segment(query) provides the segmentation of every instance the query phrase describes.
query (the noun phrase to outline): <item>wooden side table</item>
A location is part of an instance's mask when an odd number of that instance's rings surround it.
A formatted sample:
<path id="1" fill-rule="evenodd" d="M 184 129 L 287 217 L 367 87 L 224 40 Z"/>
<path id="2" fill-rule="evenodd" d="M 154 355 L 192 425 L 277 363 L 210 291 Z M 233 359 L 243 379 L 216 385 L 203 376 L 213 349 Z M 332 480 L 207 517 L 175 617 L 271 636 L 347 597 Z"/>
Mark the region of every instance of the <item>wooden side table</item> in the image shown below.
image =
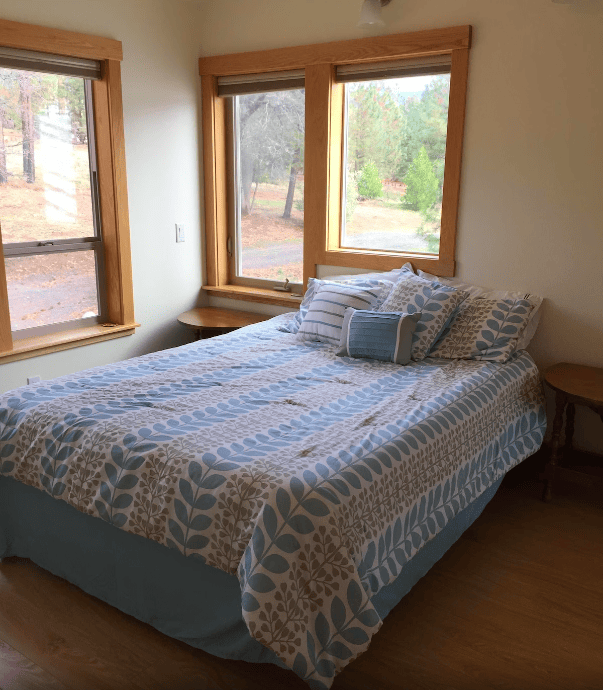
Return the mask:
<path id="1" fill-rule="evenodd" d="M 563 451 L 567 454 L 571 450 L 574 428 L 575 404 L 587 406 L 600 415 L 603 422 L 603 369 L 567 363 L 559 363 L 548 369 L 545 374 L 545 382 L 555 393 L 555 415 L 553 424 L 551 457 L 545 468 L 545 485 L 543 495 L 543 500 L 547 501 L 551 499 L 551 487 L 561 455 L 561 435 L 564 412 L 566 417 L 565 442 Z"/>
<path id="2" fill-rule="evenodd" d="M 178 316 L 178 322 L 189 328 L 196 330 L 198 339 L 211 337 L 234 330 L 252 324 L 259 323 L 272 317 L 268 315 L 210 307 L 203 308 L 195 308 L 183 313 Z"/>

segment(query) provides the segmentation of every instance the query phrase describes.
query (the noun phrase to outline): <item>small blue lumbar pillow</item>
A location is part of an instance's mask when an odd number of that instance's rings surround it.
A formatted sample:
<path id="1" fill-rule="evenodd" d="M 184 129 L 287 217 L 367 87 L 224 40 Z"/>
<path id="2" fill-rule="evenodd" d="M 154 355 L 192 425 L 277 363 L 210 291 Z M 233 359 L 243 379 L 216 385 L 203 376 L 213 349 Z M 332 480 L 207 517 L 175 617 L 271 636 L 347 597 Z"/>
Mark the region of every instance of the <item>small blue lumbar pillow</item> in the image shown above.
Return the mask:
<path id="1" fill-rule="evenodd" d="M 421 313 L 409 314 L 403 314 L 395 312 L 376 312 L 346 308 L 344 315 L 341 336 L 337 355 L 358 358 L 366 358 L 403 364 L 408 364 L 410 360 L 412 339 L 417 323 L 421 317 Z"/>

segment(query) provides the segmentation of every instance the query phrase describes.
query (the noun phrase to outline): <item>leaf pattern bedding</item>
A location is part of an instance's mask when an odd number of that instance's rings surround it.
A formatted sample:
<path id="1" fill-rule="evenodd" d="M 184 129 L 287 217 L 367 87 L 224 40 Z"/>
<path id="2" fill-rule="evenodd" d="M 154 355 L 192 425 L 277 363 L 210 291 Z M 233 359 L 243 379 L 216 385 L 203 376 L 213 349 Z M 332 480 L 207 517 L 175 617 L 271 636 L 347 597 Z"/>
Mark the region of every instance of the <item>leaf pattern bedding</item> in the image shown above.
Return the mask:
<path id="1" fill-rule="evenodd" d="M 240 578 L 243 616 L 252 636 L 271 649 L 313 688 L 329 688 L 336 673 L 366 649 L 382 622 L 371 603 L 371 596 L 393 580 L 421 547 L 511 467 L 535 451 L 542 441 L 546 423 L 537 366 L 523 350 L 505 364 L 427 359 L 407 366 L 335 356 L 335 348 L 321 343 L 302 342 L 277 330 L 290 314 L 224 336 L 57 379 L 35 388 L 25 387 L 0 397 L 0 473 L 35 487 L 123 530 L 142 535 Z"/>

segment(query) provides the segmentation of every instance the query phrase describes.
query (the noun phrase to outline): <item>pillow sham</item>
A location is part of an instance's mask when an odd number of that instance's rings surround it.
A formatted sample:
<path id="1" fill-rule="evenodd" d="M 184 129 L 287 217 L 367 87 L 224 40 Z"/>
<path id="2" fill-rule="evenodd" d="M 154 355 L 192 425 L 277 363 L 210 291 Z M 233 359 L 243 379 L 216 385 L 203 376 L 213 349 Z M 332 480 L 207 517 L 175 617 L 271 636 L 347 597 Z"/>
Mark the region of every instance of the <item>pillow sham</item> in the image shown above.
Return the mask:
<path id="1" fill-rule="evenodd" d="M 413 333 L 420 318 L 420 314 L 402 314 L 391 312 L 378 312 L 363 310 L 356 310 L 349 307 L 345 309 L 339 348 L 336 353 L 337 356 L 348 356 L 354 358 L 364 358 L 397 363 L 402 365 L 409 364 Z"/>
<path id="2" fill-rule="evenodd" d="M 526 299 L 494 299 L 479 297 L 466 300 L 461 306 L 457 314 L 429 354 L 429 356 L 449 359 L 470 359 L 497 362 L 506 362 L 517 349 L 517 342 L 522 331 L 525 327 L 534 306 Z"/>
<path id="3" fill-rule="evenodd" d="M 385 281 L 376 286 L 348 285 L 322 281 L 317 289 L 300 326 L 298 332 L 298 337 L 303 340 L 313 340 L 338 345 L 340 340 L 345 308 L 350 307 L 357 309 L 372 310 L 382 299 L 384 292 L 389 292 L 391 286 Z"/>
<path id="4" fill-rule="evenodd" d="M 439 283 L 426 280 L 410 273 L 403 273 L 383 304 L 378 308 L 378 312 L 398 312 L 411 314 L 420 313 L 421 315 L 412 338 L 411 358 L 416 361 L 422 360 L 439 337 L 459 306 L 467 298 L 467 293 L 450 287 L 444 286 Z"/>
<path id="5" fill-rule="evenodd" d="M 418 270 L 418 275 L 429 280 L 436 280 L 442 284 L 451 286 L 464 291 L 468 293 L 470 298 L 476 298 L 480 297 L 492 299 L 524 299 L 530 302 L 533 306 L 527 322 L 516 343 L 516 349 L 525 349 L 529 344 L 535 335 L 541 316 L 541 310 L 543 298 L 535 294 L 500 290 L 490 290 L 486 288 L 466 283 L 456 278 L 451 278 L 445 277 L 439 278 L 431 274 Z"/>

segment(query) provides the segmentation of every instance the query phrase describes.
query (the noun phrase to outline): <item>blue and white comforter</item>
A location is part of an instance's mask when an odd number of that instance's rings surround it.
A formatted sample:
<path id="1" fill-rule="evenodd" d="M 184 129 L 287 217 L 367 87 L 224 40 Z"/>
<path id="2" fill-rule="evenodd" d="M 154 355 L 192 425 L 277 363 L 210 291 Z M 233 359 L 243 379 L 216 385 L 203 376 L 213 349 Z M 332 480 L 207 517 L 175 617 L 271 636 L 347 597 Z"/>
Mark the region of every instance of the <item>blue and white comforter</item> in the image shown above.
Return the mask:
<path id="1" fill-rule="evenodd" d="M 459 512 L 509 469 L 540 447 L 546 424 L 538 370 L 529 355 L 522 351 L 506 364 L 465 361 L 426 360 L 403 367 L 389 363 L 336 357 L 334 347 L 300 341 L 276 328 L 291 317 L 285 315 L 225 336 L 58 379 L 36 388 L 26 387 L 0 397 L 0 474 L 12 476 L 119 528 L 149 538 L 240 577 L 244 618 L 252 635 L 269 648 L 314 688 L 329 688 L 336 673 L 364 650 L 382 622 L 371 604 L 371 596 L 398 575 L 412 556 Z"/>

